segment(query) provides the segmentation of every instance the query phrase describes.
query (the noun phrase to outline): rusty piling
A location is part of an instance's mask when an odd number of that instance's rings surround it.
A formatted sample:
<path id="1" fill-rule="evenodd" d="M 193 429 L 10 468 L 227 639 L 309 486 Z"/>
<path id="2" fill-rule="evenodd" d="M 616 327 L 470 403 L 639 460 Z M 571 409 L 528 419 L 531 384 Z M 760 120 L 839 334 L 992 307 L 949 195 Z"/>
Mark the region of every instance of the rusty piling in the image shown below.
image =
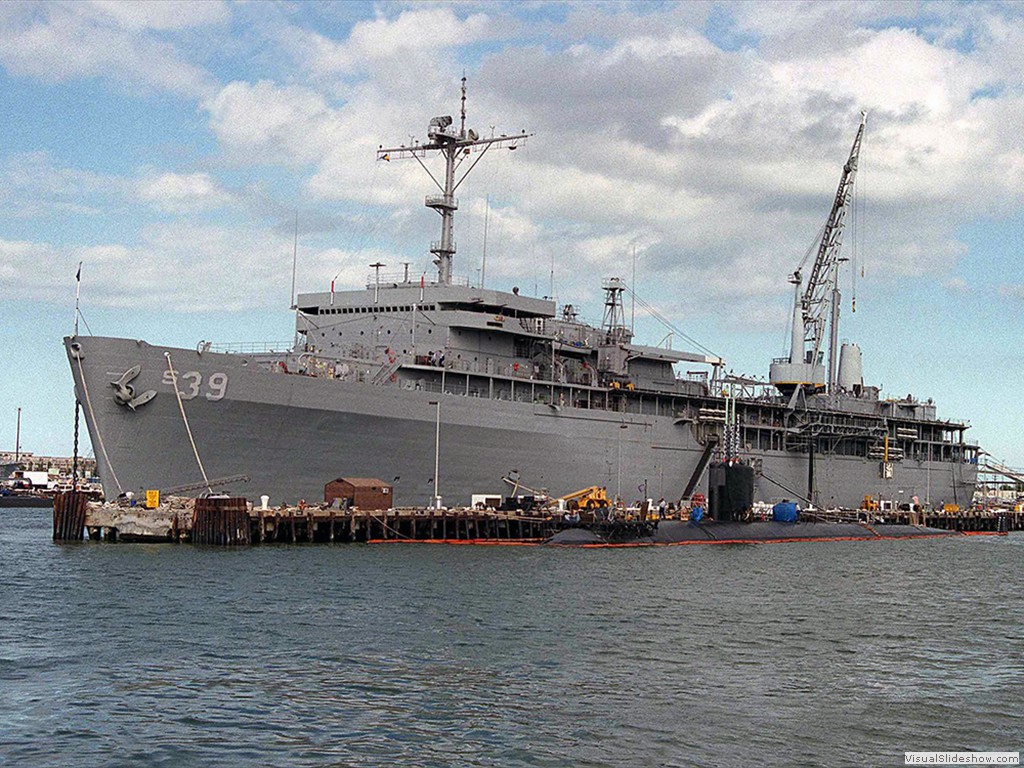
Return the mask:
<path id="1" fill-rule="evenodd" d="M 81 541 L 84 537 L 88 497 L 83 492 L 69 491 L 57 495 L 54 499 L 53 514 L 53 541 Z"/>

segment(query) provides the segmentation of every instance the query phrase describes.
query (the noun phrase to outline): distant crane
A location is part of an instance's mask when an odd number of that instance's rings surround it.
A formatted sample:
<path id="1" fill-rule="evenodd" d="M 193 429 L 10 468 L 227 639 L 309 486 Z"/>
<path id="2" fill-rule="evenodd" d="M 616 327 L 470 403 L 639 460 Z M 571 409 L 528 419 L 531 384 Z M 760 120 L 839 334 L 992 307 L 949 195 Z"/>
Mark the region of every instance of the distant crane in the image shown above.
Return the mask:
<path id="1" fill-rule="evenodd" d="M 808 393 L 834 390 L 836 386 L 836 364 L 840 301 L 838 282 L 840 255 L 847 211 L 850 207 L 862 141 L 866 125 L 867 112 L 862 110 L 860 123 L 847 161 L 844 166 L 831 211 L 825 225 L 806 287 L 802 286 L 802 271 L 811 252 L 809 251 L 788 281 L 795 286 L 790 357 L 776 359 L 771 365 L 770 380 L 779 390 L 794 397 L 802 389 Z M 824 341 L 828 329 L 828 369 L 826 377 L 822 348 Z"/>

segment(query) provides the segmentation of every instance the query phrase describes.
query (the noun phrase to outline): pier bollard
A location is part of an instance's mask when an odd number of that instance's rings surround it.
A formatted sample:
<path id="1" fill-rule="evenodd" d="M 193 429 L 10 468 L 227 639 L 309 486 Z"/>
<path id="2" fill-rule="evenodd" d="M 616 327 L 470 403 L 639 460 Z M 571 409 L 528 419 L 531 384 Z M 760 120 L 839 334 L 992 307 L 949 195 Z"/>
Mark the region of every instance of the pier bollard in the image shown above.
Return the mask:
<path id="1" fill-rule="evenodd" d="M 192 532 L 192 540 L 193 544 L 218 545 L 248 544 L 250 539 L 249 532 L 249 516 L 246 498 L 234 497 L 232 498 L 201 498 L 196 500 L 194 522 Z"/>
<path id="2" fill-rule="evenodd" d="M 81 541 L 84 535 L 87 506 L 87 496 L 81 492 L 69 491 L 58 494 L 54 499 L 53 514 L 53 541 Z"/>

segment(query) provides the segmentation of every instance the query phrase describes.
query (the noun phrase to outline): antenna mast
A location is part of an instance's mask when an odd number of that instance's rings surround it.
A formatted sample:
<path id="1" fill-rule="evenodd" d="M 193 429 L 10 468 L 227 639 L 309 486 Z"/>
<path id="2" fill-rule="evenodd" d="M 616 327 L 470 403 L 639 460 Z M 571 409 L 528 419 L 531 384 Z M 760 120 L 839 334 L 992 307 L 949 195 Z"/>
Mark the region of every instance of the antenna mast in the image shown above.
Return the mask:
<path id="1" fill-rule="evenodd" d="M 480 287 L 482 290 L 485 286 L 486 269 L 487 247 L 488 226 L 489 214 L 489 195 L 487 195 L 485 201 L 485 213 L 483 234 L 482 255 L 480 282 Z"/>
<path id="2" fill-rule="evenodd" d="M 293 350 L 297 351 L 299 340 L 299 313 L 295 291 L 296 281 L 297 255 L 298 227 L 298 210 L 296 209 L 295 216 L 293 248 L 293 259 L 291 289 L 291 308 L 295 313 L 295 331 L 293 339 Z M 332 280 L 331 291 L 331 302 L 333 305 L 333 290 L 334 286 Z"/>
<path id="3" fill-rule="evenodd" d="M 291 308 L 295 310 L 296 306 L 295 288 L 296 284 L 297 250 L 298 228 L 298 210 L 295 211 L 293 250 L 293 262 L 291 288 Z"/>
<path id="4" fill-rule="evenodd" d="M 604 312 L 602 323 L 602 329 L 604 333 L 604 344 L 622 344 L 627 343 L 631 340 L 632 335 L 625 323 L 625 318 L 622 294 L 625 289 L 620 278 L 612 277 L 602 280 L 602 289 L 605 293 Z"/>
<path id="5" fill-rule="evenodd" d="M 425 205 L 441 215 L 440 239 L 431 243 L 430 251 L 435 257 L 434 262 L 438 269 L 438 285 L 452 285 L 452 263 L 456 248 L 454 237 L 454 215 L 459 203 L 453 194 L 491 147 L 498 146 L 514 150 L 531 135 L 524 132 L 481 139 L 474 129 L 466 129 L 466 78 L 462 77 L 461 120 L 458 131 L 454 130 L 452 117 L 447 115 L 431 118 L 428 128 L 426 144 L 415 143 L 411 146 L 402 145 L 390 148 L 380 146 L 377 151 L 377 160 L 387 160 L 411 157 L 419 163 L 435 183 L 441 194 L 426 196 Z M 423 162 L 428 152 L 439 152 L 445 159 L 444 181 L 439 181 Z M 462 165 L 476 151 L 478 155 L 456 181 L 456 175 Z"/>
<path id="6" fill-rule="evenodd" d="M 466 87 L 467 79 L 464 74 L 461 80 L 461 112 L 460 137 L 466 137 Z"/>
<path id="7" fill-rule="evenodd" d="M 80 310 L 80 296 L 82 261 L 79 261 L 78 268 L 76 275 L 75 315 L 74 318 L 74 336 L 78 337 Z"/>

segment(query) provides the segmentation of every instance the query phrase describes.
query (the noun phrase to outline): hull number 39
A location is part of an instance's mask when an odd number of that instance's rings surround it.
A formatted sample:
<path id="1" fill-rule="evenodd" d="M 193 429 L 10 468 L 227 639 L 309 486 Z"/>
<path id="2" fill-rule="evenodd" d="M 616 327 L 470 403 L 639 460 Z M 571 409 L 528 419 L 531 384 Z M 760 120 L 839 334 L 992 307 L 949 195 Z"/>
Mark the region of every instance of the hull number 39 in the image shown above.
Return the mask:
<path id="1" fill-rule="evenodd" d="M 177 374 L 178 386 L 178 392 L 183 400 L 190 400 L 202 394 L 208 401 L 218 401 L 224 398 L 228 383 L 228 377 L 226 373 L 218 372 L 210 374 L 204 383 L 202 374 L 196 370 Z M 170 371 L 164 371 L 162 383 L 169 387 L 174 387 L 174 381 Z"/>

